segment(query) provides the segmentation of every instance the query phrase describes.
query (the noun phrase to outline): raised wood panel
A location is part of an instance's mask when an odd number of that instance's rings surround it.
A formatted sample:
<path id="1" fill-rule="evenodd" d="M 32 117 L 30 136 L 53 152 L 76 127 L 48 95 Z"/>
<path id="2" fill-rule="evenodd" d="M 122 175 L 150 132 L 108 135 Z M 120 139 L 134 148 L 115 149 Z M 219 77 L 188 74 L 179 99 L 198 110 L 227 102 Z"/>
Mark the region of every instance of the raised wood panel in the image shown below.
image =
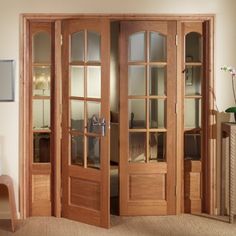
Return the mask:
<path id="1" fill-rule="evenodd" d="M 96 210 L 100 210 L 100 184 L 98 183 L 80 179 L 78 178 L 74 178 L 72 177 L 70 181 L 71 194 L 70 199 L 71 204 L 83 207 L 90 208 Z"/>
<path id="2" fill-rule="evenodd" d="M 40 200 L 42 201 L 33 202 L 32 205 L 32 210 L 31 215 L 34 216 L 51 216 L 52 212 L 51 209 L 52 205 L 51 207 L 51 202 L 49 201 L 44 201 Z"/>
<path id="3" fill-rule="evenodd" d="M 45 200 L 50 201 L 51 197 L 51 192 L 50 190 L 51 186 L 50 175 L 32 175 L 32 200 L 33 202 L 37 201 L 41 201 Z"/>
<path id="4" fill-rule="evenodd" d="M 194 173 L 187 173 L 185 176 L 185 182 L 186 186 L 185 191 L 185 195 L 186 197 L 190 197 L 192 199 L 198 199 L 200 198 L 201 188 L 201 178 L 200 173 L 196 173 L 192 172 Z"/>
<path id="5" fill-rule="evenodd" d="M 166 175 L 164 174 L 146 174 L 144 175 L 130 175 L 129 178 L 129 189 L 130 187 L 129 196 L 129 200 L 165 200 L 166 198 Z"/>
<path id="6" fill-rule="evenodd" d="M 201 161 L 196 161 L 186 160 L 185 162 L 184 183 L 184 204 L 185 212 L 188 213 L 201 213 L 202 209 L 201 188 L 202 190 L 201 181 Z"/>

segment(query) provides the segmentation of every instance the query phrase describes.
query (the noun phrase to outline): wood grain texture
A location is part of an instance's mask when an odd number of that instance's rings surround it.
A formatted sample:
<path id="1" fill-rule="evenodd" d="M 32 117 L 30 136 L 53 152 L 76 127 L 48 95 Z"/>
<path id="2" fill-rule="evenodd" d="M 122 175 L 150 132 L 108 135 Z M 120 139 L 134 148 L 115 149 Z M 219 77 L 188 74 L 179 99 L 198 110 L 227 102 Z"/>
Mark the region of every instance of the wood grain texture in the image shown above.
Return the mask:
<path id="1" fill-rule="evenodd" d="M 197 161 L 185 160 L 184 184 L 184 200 L 185 212 L 188 213 L 201 213 L 202 209 L 202 189 L 201 172 L 202 174 L 201 167 L 201 161 Z"/>
<path id="2" fill-rule="evenodd" d="M 147 215 L 149 211 L 149 215 L 171 214 L 175 214 L 175 170 L 176 166 L 175 159 L 175 126 L 176 78 L 176 47 L 175 42 L 176 26 L 176 22 L 156 21 L 127 21 L 121 23 L 120 48 L 120 168 L 120 215 Z M 146 157 L 144 163 L 140 163 L 128 162 L 129 156 L 129 133 L 139 132 L 136 130 L 130 130 L 128 124 L 129 117 L 128 110 L 128 103 L 129 99 L 137 99 L 141 96 L 128 96 L 128 66 L 136 64 L 145 66 L 147 79 L 149 75 L 149 38 L 148 33 L 153 31 L 161 33 L 167 37 L 167 78 L 166 86 L 167 96 L 163 98 L 167 100 L 165 123 L 168 125 L 164 131 L 167 136 L 167 147 L 174 147 L 172 148 L 166 148 L 167 152 L 166 156 L 167 162 L 153 163 L 149 162 L 149 135 L 151 130 L 149 127 L 149 99 L 159 99 L 159 96 L 149 96 L 149 86 L 146 78 L 146 95 L 142 97 L 146 99 L 145 107 L 146 111 L 146 128 L 141 130 L 146 134 L 145 144 L 140 144 Z M 140 31 L 146 31 L 145 46 L 145 60 L 141 62 L 128 62 L 128 48 L 129 36 Z M 148 205 L 148 203 L 158 202 L 164 195 L 167 201 L 162 201 L 162 203 L 153 208 Z M 166 176 L 164 181 L 160 176 Z M 149 181 L 153 184 L 152 188 Z"/>
<path id="3" fill-rule="evenodd" d="M 106 128 L 106 134 L 102 138 L 100 134 L 94 135 L 90 134 L 87 125 L 88 115 L 87 108 L 87 102 L 96 101 L 101 103 L 101 116 L 105 118 L 107 127 L 109 127 L 110 118 L 109 91 L 109 71 L 110 57 L 109 53 L 110 49 L 109 21 L 105 19 L 91 20 L 93 19 L 81 20 L 69 20 L 63 21 L 63 29 L 62 27 L 63 41 L 62 54 L 64 66 L 62 72 L 62 102 L 63 106 L 62 117 L 62 141 L 64 147 L 62 151 L 62 215 L 68 218 L 108 228 L 110 224 L 109 201 L 110 197 L 109 190 L 109 164 L 110 130 Z M 74 98 L 70 96 L 70 64 L 70 40 L 71 34 L 80 31 L 85 31 L 85 60 L 82 65 L 85 67 L 84 82 L 84 97 L 78 98 L 85 102 L 84 110 L 85 118 L 84 130 L 80 134 L 84 139 L 84 143 L 83 166 L 72 165 L 70 158 L 71 154 L 70 145 L 70 138 L 73 134 L 78 135 L 70 129 L 70 100 Z M 101 36 L 101 62 L 97 62 L 101 67 L 101 99 L 90 99 L 87 95 L 87 66 L 95 65 L 86 58 L 87 54 L 87 31 L 99 32 Z M 89 168 L 87 159 L 88 153 L 87 149 L 89 136 L 96 136 L 100 138 L 100 169 Z M 76 189 L 79 184 L 83 193 Z"/>
<path id="4" fill-rule="evenodd" d="M 129 177 L 129 200 L 135 201 L 144 200 L 166 200 L 166 178 L 165 174 L 147 174 L 143 175 L 131 174 Z"/>
<path id="5" fill-rule="evenodd" d="M 70 200 L 71 204 L 76 205 L 82 207 L 93 209 L 98 211 L 101 209 L 100 200 L 100 184 L 96 182 L 93 182 L 77 178 L 72 177 L 70 181 L 70 187 L 71 191 L 70 196 Z"/>

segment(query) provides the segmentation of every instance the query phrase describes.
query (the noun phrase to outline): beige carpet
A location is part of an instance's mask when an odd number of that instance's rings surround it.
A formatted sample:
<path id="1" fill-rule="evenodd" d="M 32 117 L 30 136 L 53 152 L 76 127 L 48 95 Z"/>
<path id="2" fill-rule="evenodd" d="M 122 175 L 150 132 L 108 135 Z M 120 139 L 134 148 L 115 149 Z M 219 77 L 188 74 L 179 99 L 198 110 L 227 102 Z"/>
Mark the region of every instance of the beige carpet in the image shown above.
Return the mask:
<path id="1" fill-rule="evenodd" d="M 0 220 L 0 236 L 10 236 L 12 235 L 17 236 L 81 236 L 100 235 L 104 236 L 108 235 L 117 236 L 139 236 L 143 235 L 150 236 L 166 235 L 181 236 L 213 236 L 217 235 L 222 236 L 236 236 L 236 222 L 232 224 L 197 216 L 187 215 L 181 215 L 179 216 L 143 217 L 124 217 L 112 216 L 111 220 L 112 226 L 108 230 L 92 226 L 61 218 L 62 219 L 51 217 L 32 217 L 22 222 L 18 230 L 13 234 L 7 228 L 6 222 Z"/>

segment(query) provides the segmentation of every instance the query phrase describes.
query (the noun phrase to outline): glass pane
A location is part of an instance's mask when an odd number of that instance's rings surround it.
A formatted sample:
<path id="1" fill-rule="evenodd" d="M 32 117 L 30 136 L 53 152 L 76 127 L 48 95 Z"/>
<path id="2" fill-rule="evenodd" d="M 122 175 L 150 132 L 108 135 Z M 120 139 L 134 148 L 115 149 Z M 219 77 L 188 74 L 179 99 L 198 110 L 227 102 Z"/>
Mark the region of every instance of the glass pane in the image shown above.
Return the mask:
<path id="1" fill-rule="evenodd" d="M 71 129 L 73 130 L 77 130 L 83 132 L 84 130 L 84 102 L 82 101 L 75 100 L 71 100 Z"/>
<path id="2" fill-rule="evenodd" d="M 101 98 L 101 67 L 99 66 L 89 66 L 87 72 L 87 97 L 96 98 Z"/>
<path id="3" fill-rule="evenodd" d="M 166 66 L 150 66 L 150 76 L 149 81 L 150 95 L 157 95 L 161 96 L 162 95 L 166 95 L 166 76 L 167 78 L 166 70 Z"/>
<path id="4" fill-rule="evenodd" d="M 93 168 L 100 169 L 100 138 L 96 137 L 94 137 L 88 136 L 87 141 L 87 151 L 88 155 L 87 160 L 87 166 Z"/>
<path id="5" fill-rule="evenodd" d="M 145 162 L 146 158 L 146 133 L 129 133 L 129 162 Z"/>
<path id="6" fill-rule="evenodd" d="M 100 61 L 101 59 L 101 37 L 100 33 L 94 32 L 92 32 L 88 31 L 88 56 L 87 60 L 90 61 Z"/>
<path id="7" fill-rule="evenodd" d="M 146 95 L 146 78 L 145 74 L 146 74 L 145 70 L 145 66 L 129 66 L 128 73 L 129 73 L 128 78 L 128 94 L 131 95 Z"/>
<path id="8" fill-rule="evenodd" d="M 187 131 L 189 132 L 185 132 L 184 137 L 184 153 L 185 159 L 198 160 L 200 160 L 201 156 L 201 136 L 200 132 L 195 132 Z"/>
<path id="9" fill-rule="evenodd" d="M 50 134 L 48 133 L 34 133 L 33 148 L 34 155 L 33 158 L 34 163 L 46 163 L 50 162 Z"/>
<path id="10" fill-rule="evenodd" d="M 87 126 L 88 128 L 88 132 L 91 133 L 100 133 L 100 127 L 93 124 L 99 121 L 101 110 L 101 104 L 98 102 L 87 102 L 87 106 L 88 122 Z"/>
<path id="11" fill-rule="evenodd" d="M 201 95 L 201 85 L 202 75 L 201 71 L 202 67 L 200 66 L 186 66 L 185 75 L 185 95 Z"/>
<path id="12" fill-rule="evenodd" d="M 139 32 L 134 34 L 129 37 L 129 61 L 145 61 L 145 32 Z"/>
<path id="13" fill-rule="evenodd" d="M 196 128 L 201 127 L 201 99 L 185 99 L 184 117 L 185 123 L 185 128 Z"/>
<path id="14" fill-rule="evenodd" d="M 50 63 L 51 61 L 51 38 L 49 33 L 45 32 L 41 32 L 36 34 L 33 36 L 33 62 L 36 63 Z"/>
<path id="15" fill-rule="evenodd" d="M 44 96 L 50 96 L 50 72 L 51 74 L 50 67 L 48 66 L 43 66 L 41 67 L 34 67 L 33 70 L 33 96 L 37 95 Z"/>
<path id="16" fill-rule="evenodd" d="M 50 100 L 48 99 L 37 99 L 33 100 L 33 129 L 49 129 L 50 127 Z"/>
<path id="17" fill-rule="evenodd" d="M 150 57 L 150 61 L 153 62 L 164 62 L 167 60 L 166 57 L 167 53 L 166 44 L 166 36 L 163 35 L 159 33 L 155 32 L 151 32 L 150 35 L 150 54 L 149 52 Z"/>
<path id="18" fill-rule="evenodd" d="M 84 50 L 85 52 L 84 45 L 84 40 L 85 36 L 84 31 L 80 31 L 80 32 L 73 33 L 71 36 L 71 62 L 76 61 L 84 61 Z"/>
<path id="19" fill-rule="evenodd" d="M 71 96 L 83 97 L 84 95 L 84 67 L 80 66 L 71 66 L 70 75 L 71 83 L 70 81 Z"/>
<path id="20" fill-rule="evenodd" d="M 165 104 L 165 100 L 163 99 L 151 99 L 150 102 L 150 128 L 164 128 L 166 127 L 165 118 L 165 111 L 166 113 Z"/>
<path id="21" fill-rule="evenodd" d="M 150 162 L 165 161 L 166 161 L 166 133 L 150 133 L 149 138 L 149 152 L 150 156 L 149 158 Z"/>
<path id="22" fill-rule="evenodd" d="M 84 164 L 84 140 L 83 136 L 72 136 L 71 139 L 71 164 L 75 165 L 79 165 L 83 166 Z"/>
<path id="23" fill-rule="evenodd" d="M 200 62 L 202 57 L 202 37 L 199 33 L 193 32 L 192 32 L 186 35 L 186 62 Z"/>
<path id="24" fill-rule="evenodd" d="M 139 129 L 146 128 L 146 111 L 145 100 L 143 99 L 130 99 L 129 102 L 129 125 L 130 129 L 134 129 L 141 128 Z"/>

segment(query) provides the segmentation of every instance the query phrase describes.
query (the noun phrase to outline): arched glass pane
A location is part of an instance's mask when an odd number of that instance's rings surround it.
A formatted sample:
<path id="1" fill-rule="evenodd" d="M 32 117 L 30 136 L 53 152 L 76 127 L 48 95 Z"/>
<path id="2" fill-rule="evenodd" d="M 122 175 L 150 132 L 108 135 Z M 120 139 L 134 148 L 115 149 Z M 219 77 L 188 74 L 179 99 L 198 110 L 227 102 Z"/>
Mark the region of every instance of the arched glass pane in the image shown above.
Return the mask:
<path id="1" fill-rule="evenodd" d="M 193 32 L 192 32 L 186 35 L 186 62 L 200 62 L 202 58 L 202 37 L 199 33 Z"/>
<path id="2" fill-rule="evenodd" d="M 33 36 L 33 62 L 36 63 L 50 63 L 51 61 L 51 38 L 49 33 L 45 32 L 39 32 Z"/>
<path id="3" fill-rule="evenodd" d="M 145 32 L 139 32 L 134 34 L 129 37 L 129 57 L 128 55 L 129 61 L 145 61 Z"/>
<path id="4" fill-rule="evenodd" d="M 150 32 L 150 47 L 149 58 L 151 62 L 164 62 L 167 60 L 166 55 L 167 55 L 166 42 L 166 36 L 163 35 L 157 32 Z"/>
<path id="5" fill-rule="evenodd" d="M 100 33 L 94 32 L 92 32 L 88 31 L 88 36 L 87 34 L 88 40 L 88 56 L 87 60 L 90 61 L 100 61 L 101 59 L 101 37 Z"/>
<path id="6" fill-rule="evenodd" d="M 84 31 L 80 31 L 80 32 L 73 33 L 71 36 L 71 62 L 76 61 L 84 61 L 84 42 L 85 36 Z"/>

